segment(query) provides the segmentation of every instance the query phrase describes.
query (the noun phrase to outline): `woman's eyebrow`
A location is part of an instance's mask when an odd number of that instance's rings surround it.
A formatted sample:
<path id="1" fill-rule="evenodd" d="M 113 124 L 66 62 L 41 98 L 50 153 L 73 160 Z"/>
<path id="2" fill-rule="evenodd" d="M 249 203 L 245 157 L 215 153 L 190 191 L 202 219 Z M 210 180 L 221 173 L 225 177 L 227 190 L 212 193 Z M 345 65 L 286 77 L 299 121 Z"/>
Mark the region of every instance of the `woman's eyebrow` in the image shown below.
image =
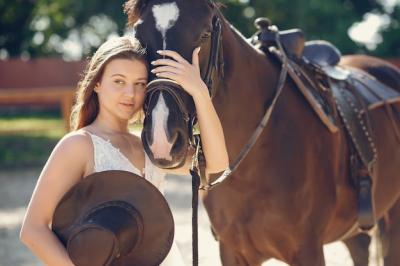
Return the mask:
<path id="1" fill-rule="evenodd" d="M 118 74 L 116 74 L 111 75 L 111 77 L 115 76 L 119 76 L 126 77 L 122 74 L 117 73 Z"/>

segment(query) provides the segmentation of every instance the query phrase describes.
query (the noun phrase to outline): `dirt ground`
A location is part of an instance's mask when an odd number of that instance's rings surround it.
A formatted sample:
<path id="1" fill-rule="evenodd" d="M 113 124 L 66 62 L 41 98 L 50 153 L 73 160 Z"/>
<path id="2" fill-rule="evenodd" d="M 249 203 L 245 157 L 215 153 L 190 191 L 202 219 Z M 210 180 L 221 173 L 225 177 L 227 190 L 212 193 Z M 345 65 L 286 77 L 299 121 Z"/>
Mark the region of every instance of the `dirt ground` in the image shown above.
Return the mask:
<path id="1" fill-rule="evenodd" d="M 0 171 L 0 266 L 37 266 L 42 265 L 19 240 L 18 235 L 27 204 L 41 169 L 30 169 L 19 171 Z M 190 178 L 185 176 L 167 176 L 166 196 L 172 210 L 176 224 L 176 240 L 179 247 L 183 254 L 187 265 L 191 265 L 191 185 Z M 199 265 L 210 266 L 220 266 L 218 244 L 211 235 L 209 228 L 209 222 L 204 209 L 200 206 L 199 221 Z M 352 266 L 353 264 L 349 257 L 348 251 L 341 242 L 337 242 L 325 246 L 324 251 L 327 266 Z M 374 245 L 372 245 L 371 250 L 370 266 L 379 266 L 376 262 Z M 264 263 L 263 266 L 284 266 L 286 264 L 273 260 Z"/>

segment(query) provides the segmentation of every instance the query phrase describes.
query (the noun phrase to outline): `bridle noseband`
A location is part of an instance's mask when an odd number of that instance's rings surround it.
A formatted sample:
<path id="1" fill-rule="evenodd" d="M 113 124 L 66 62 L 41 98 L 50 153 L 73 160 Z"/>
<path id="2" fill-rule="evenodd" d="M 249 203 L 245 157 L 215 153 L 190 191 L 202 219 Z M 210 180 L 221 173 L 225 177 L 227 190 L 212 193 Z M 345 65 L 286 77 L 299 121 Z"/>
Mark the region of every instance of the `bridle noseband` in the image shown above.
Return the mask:
<path id="1" fill-rule="evenodd" d="M 183 115 L 183 119 L 187 122 L 189 121 L 190 115 L 182 99 L 178 94 L 177 92 L 180 88 L 179 84 L 171 80 L 167 79 L 156 79 L 147 84 L 146 97 L 144 108 L 145 114 L 146 116 L 150 114 L 149 111 L 149 105 L 156 91 L 157 92 L 162 92 L 164 91 L 170 94 L 177 104 L 179 110 Z"/>

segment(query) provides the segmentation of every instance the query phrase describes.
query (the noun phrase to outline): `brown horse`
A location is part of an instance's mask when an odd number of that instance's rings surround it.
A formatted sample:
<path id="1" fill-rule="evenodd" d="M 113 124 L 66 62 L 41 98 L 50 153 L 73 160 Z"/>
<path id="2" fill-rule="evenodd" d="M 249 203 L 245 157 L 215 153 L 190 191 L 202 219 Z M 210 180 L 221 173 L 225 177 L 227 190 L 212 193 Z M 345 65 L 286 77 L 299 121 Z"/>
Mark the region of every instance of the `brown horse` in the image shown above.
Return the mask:
<path id="1" fill-rule="evenodd" d="M 340 239 L 344 235 L 356 237 L 346 240 L 355 256 L 360 239 L 354 234 L 345 234 L 357 223 L 357 207 L 356 192 L 349 179 L 349 161 L 350 151 L 344 127 L 340 125 L 338 133 L 330 133 L 319 120 L 293 82 L 288 79 L 272 113 L 269 122 L 256 144 L 239 167 L 225 182 L 202 195 L 213 229 L 220 243 L 220 252 L 223 265 L 258 265 L 270 258 L 275 258 L 292 265 L 316 266 L 325 265 L 322 244 Z M 222 31 L 221 51 L 216 62 L 217 68 L 212 74 L 212 92 L 214 104 L 223 126 L 230 158 L 234 161 L 258 124 L 275 93 L 280 67 L 272 57 L 255 48 L 225 20 L 215 4 L 208 0 L 131 0 L 126 3 L 125 9 L 129 17 L 129 24 L 134 26 L 136 36 L 147 48 L 149 60 L 158 59 L 157 50 L 165 48 L 177 51 L 189 61 L 194 48 L 201 45 L 200 60 L 202 74 L 207 71 L 212 50 L 211 32 L 214 19 L 218 17 L 221 21 Z M 162 167 L 176 167 L 182 163 L 186 155 L 194 114 L 193 103 L 187 95 L 163 81 L 151 83 L 152 91 L 147 100 L 146 115 L 142 137 L 146 152 L 154 163 Z M 390 243 L 400 243 L 399 225 L 393 226 L 400 218 L 395 208 L 400 209 L 400 144 L 396 138 L 391 122 L 383 109 L 376 109 L 371 115 L 373 134 L 378 154 L 374 175 L 374 203 L 378 219 L 387 213 L 392 222 Z M 343 59 L 343 65 L 356 66 L 369 72 L 398 91 L 400 84 L 400 74 L 398 70 L 378 59 L 355 56 Z M 162 124 L 164 128 L 170 160 L 159 161 L 150 147 L 155 138 L 154 123 Z M 386 265 L 398 265 L 400 254 L 392 248 L 388 250 Z M 363 265 L 361 260 L 355 265 Z"/>

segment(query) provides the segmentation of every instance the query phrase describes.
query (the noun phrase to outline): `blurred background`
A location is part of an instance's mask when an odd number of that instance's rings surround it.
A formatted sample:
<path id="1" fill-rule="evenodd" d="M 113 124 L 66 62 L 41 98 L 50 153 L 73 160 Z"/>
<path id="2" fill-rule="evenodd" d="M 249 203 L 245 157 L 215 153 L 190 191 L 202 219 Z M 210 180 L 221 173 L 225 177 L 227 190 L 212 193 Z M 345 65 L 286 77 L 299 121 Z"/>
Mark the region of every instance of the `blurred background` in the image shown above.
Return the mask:
<path id="1" fill-rule="evenodd" d="M 70 109 L 73 103 L 74 91 L 87 59 L 101 43 L 110 38 L 126 33 L 126 17 L 122 10 L 123 0 L 103 1 L 88 0 L 82 1 L 58 0 L 0 0 L 0 265 L 38 265 L 18 242 L 18 233 L 25 209 L 37 178 L 43 165 L 57 142 L 68 130 Z M 381 57 L 400 66 L 400 0 L 220 0 L 224 5 L 222 11 L 229 21 L 243 33 L 245 37 L 250 37 L 255 31 L 253 20 L 258 17 L 267 17 L 282 30 L 300 27 L 304 32 L 307 40 L 322 39 L 332 42 L 345 54 L 362 53 Z M 140 131 L 140 125 L 133 129 Z M 342 262 L 337 265 L 349 265 Z"/>
<path id="2" fill-rule="evenodd" d="M 103 1 L 90 0 L 82 1 L 58 0 L 0 0 L 0 169 L 39 165 L 40 166 L 48 155 L 49 150 L 68 127 L 69 110 L 72 103 L 73 91 L 79 78 L 87 57 L 103 42 L 112 37 L 126 33 L 126 17 L 122 10 L 123 0 Z M 254 19 L 261 16 L 269 17 L 280 29 L 301 28 L 308 40 L 323 39 L 334 43 L 344 54 L 363 53 L 382 57 L 396 63 L 400 55 L 400 0 L 221 0 L 225 6 L 222 10 L 228 20 L 248 38 L 256 31 L 253 25 Z"/>

